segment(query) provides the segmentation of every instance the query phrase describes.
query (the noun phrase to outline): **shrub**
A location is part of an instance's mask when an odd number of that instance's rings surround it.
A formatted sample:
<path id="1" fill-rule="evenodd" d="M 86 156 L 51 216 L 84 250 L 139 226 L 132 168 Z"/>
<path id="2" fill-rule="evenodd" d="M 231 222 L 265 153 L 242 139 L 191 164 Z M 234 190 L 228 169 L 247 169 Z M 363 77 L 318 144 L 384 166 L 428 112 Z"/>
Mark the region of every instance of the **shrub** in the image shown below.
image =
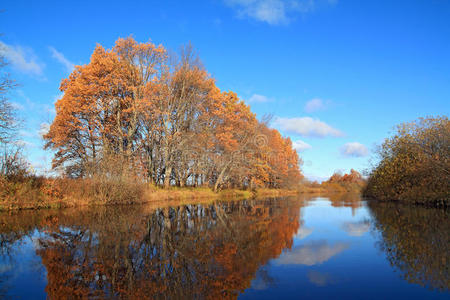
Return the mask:
<path id="1" fill-rule="evenodd" d="M 450 124 L 447 117 L 421 118 L 416 121 L 399 125 L 394 136 L 387 138 L 378 151 L 380 158 L 379 164 L 371 171 L 367 186 L 363 192 L 364 196 L 384 200 L 398 201 L 446 206 L 450 205 Z"/>
<path id="2" fill-rule="evenodd" d="M 68 197 L 76 199 L 86 199 L 88 202 L 114 204 L 121 204 L 138 202 L 143 196 L 145 189 L 145 184 L 130 166 L 131 164 L 125 158 L 118 155 L 107 155 L 97 163 L 86 168 L 87 172 L 87 176 L 83 179 L 66 179 L 59 182 L 60 188 Z"/>

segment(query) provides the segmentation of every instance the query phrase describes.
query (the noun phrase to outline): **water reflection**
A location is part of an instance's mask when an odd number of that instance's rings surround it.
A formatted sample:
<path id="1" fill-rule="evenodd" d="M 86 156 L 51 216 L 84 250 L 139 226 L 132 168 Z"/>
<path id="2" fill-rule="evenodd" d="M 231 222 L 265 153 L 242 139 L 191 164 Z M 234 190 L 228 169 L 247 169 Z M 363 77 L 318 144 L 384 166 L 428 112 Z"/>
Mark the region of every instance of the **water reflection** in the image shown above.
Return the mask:
<path id="1" fill-rule="evenodd" d="M 296 237 L 300 238 L 298 239 L 303 239 L 307 237 L 312 234 L 313 230 L 312 228 L 304 227 L 306 226 L 301 226 L 297 232 Z"/>
<path id="2" fill-rule="evenodd" d="M 278 257 L 283 249 L 291 247 L 294 235 L 299 227 L 300 203 L 295 201 L 267 200 L 259 201 L 223 202 L 207 205 L 197 204 L 157 209 L 146 215 L 138 208 L 101 208 L 80 212 L 75 210 L 44 214 L 36 219 L 29 219 L 33 213 L 26 212 L 10 216 L 3 215 L 3 224 L 10 224 L 2 228 L 3 251 L 9 251 L 13 241 L 32 234 L 33 224 L 41 234 L 32 237 L 36 246 L 36 251 L 47 271 L 47 283 L 45 291 L 50 299 L 61 299 L 68 295 L 76 297 L 95 297 L 144 298 L 150 295 L 154 298 L 234 298 L 249 286 L 259 267 L 272 258 Z"/>
<path id="3" fill-rule="evenodd" d="M 370 227 L 370 221 L 366 220 L 361 220 L 363 221 L 351 222 L 344 222 L 342 225 L 343 230 L 347 232 L 350 236 L 356 236 L 356 237 L 364 235 L 365 233 L 369 231 Z"/>
<path id="4" fill-rule="evenodd" d="M 390 264 L 400 271 L 402 277 L 409 282 L 431 288 L 435 288 L 443 290 L 450 288 L 450 227 L 449 210 L 437 209 L 388 203 L 369 202 L 369 206 L 374 218 L 374 225 L 377 231 L 381 232 L 382 237 L 377 246 L 385 253 Z"/>
<path id="5" fill-rule="evenodd" d="M 307 275 L 310 282 L 317 286 L 322 287 L 323 287 L 332 283 L 333 283 L 333 281 L 331 277 L 328 273 L 322 273 L 314 270 L 310 270 Z"/>
<path id="6" fill-rule="evenodd" d="M 338 254 L 348 248 L 350 244 L 339 242 L 332 245 L 323 239 L 318 241 L 313 241 L 306 243 L 299 247 L 295 247 L 292 251 L 288 252 L 275 262 L 280 265 L 298 265 L 296 264 L 311 266 L 325 262 L 334 256 Z"/>
<path id="7" fill-rule="evenodd" d="M 449 288 L 448 260 L 450 231 L 447 211 L 374 203 L 367 205 L 356 195 L 333 195 L 327 198 L 302 199 L 288 198 L 242 201 L 224 201 L 160 207 L 143 206 L 103 207 L 80 209 L 29 211 L 0 214 L 0 296 L 60 299 L 69 297 L 78 298 L 174 299 L 271 298 L 322 298 L 326 296 L 341 297 L 355 295 L 355 286 L 374 297 L 394 298 L 394 292 L 376 286 L 393 286 L 398 293 L 414 298 L 432 298 L 444 295 L 422 289 L 420 285 L 445 290 Z M 400 279 L 392 270 L 400 271 L 404 279 Z"/>

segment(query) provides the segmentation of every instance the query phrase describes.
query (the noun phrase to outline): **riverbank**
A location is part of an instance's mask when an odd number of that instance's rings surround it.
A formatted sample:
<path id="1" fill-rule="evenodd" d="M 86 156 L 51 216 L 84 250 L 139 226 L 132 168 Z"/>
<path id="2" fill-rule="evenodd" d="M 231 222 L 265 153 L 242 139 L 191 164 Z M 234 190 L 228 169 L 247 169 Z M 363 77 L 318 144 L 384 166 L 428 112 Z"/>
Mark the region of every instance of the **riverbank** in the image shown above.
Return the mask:
<path id="1" fill-rule="evenodd" d="M 35 209 L 76 207 L 94 205 L 139 204 L 154 202 L 165 202 L 175 200 L 184 201 L 202 199 L 245 199 L 265 197 L 276 197 L 297 195 L 300 191 L 289 189 L 270 189 L 264 188 L 252 190 L 226 189 L 216 192 L 207 187 L 171 187 L 166 189 L 147 184 L 142 184 L 131 181 L 103 181 L 83 179 L 52 179 L 36 177 L 13 181 L 0 178 L 0 211 Z"/>
<path id="2" fill-rule="evenodd" d="M 364 186 L 364 184 L 346 183 L 345 184 L 341 183 L 330 183 L 324 182 L 320 184 L 316 183 L 311 183 L 300 185 L 297 190 L 299 194 L 320 194 L 341 193 L 360 193 Z"/>

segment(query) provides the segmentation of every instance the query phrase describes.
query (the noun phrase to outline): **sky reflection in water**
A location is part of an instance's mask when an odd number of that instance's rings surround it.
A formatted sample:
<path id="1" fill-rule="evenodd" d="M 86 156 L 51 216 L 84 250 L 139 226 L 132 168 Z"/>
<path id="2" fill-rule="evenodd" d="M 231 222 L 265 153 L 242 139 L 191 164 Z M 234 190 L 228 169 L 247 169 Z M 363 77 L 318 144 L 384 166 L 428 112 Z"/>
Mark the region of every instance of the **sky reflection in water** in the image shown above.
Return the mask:
<path id="1" fill-rule="evenodd" d="M 0 214 L 0 295 L 13 298 L 56 299 L 69 295 L 83 297 L 118 298 L 233 298 L 252 299 L 351 297 L 373 299 L 379 298 L 448 299 L 449 276 L 448 269 L 449 237 L 448 211 L 420 208 L 411 209 L 400 205 L 367 203 L 353 195 L 342 195 L 329 198 L 291 198 L 203 203 L 159 208 L 147 206 L 125 207 L 98 207 L 93 209 L 5 213 Z"/>

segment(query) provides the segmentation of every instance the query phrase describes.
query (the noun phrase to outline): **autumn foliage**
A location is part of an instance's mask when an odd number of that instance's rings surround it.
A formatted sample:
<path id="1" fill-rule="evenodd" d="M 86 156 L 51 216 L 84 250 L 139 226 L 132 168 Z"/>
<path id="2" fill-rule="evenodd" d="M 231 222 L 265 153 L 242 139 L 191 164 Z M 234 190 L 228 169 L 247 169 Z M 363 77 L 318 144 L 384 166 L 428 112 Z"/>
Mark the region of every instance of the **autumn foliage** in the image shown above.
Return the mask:
<path id="1" fill-rule="evenodd" d="M 150 43 L 139 43 L 131 38 L 118 39 L 114 47 L 108 50 L 99 45 L 95 49 L 88 64 L 76 67 L 70 76 L 62 81 L 60 88 L 64 95 L 55 103 L 56 116 L 45 138 L 47 147 L 55 151 L 53 166 L 64 170 L 66 175 L 77 178 L 90 178 L 100 175 L 113 178 L 132 178 L 137 182 L 148 182 L 158 186 L 209 186 L 216 190 L 226 187 L 239 188 L 269 187 L 274 188 L 285 187 L 300 180 L 299 159 L 289 138 L 282 137 L 279 132 L 258 121 L 247 105 L 233 92 L 221 91 L 201 64 L 190 46 L 184 47 L 177 57 L 171 56 L 163 46 Z"/>
<path id="2" fill-rule="evenodd" d="M 40 234 L 36 239 L 36 254 L 40 257 L 45 270 L 47 284 L 45 290 L 49 299 L 81 298 L 111 299 L 235 299 L 250 286 L 262 266 L 293 246 L 293 237 L 300 227 L 300 201 L 287 201 L 283 199 L 215 202 L 208 204 L 194 204 L 157 208 L 146 206 L 106 206 L 87 209 L 43 210 L 36 212 L 25 211 L 0 215 L 0 237 L 3 242 L 3 249 L 12 248 L 16 241 L 36 231 Z"/>
<path id="3" fill-rule="evenodd" d="M 308 179 L 303 179 L 300 185 L 298 185 L 298 189 L 299 193 L 316 193 L 320 194 L 323 193 L 330 194 L 329 197 L 334 197 L 333 194 L 336 193 L 349 193 L 354 194 L 353 196 L 359 195 L 359 194 L 364 187 L 366 183 L 366 181 L 363 177 L 357 170 L 351 169 L 349 173 L 343 174 L 339 172 L 335 172 L 329 179 L 320 183 L 316 181 L 312 182 L 307 180 Z"/>
<path id="4" fill-rule="evenodd" d="M 351 168 L 350 173 L 346 174 L 341 174 L 337 172 L 332 175 L 327 181 L 322 182 L 321 186 L 325 191 L 330 192 L 355 192 L 359 193 L 365 185 L 365 181 L 361 174 L 357 171 Z"/>
<path id="5" fill-rule="evenodd" d="M 371 172 L 364 195 L 381 200 L 388 200 L 437 205 L 449 206 L 450 202 L 450 123 L 447 117 L 421 118 L 416 121 L 399 125 L 396 133 L 382 144 L 379 150 L 380 162 Z"/>

